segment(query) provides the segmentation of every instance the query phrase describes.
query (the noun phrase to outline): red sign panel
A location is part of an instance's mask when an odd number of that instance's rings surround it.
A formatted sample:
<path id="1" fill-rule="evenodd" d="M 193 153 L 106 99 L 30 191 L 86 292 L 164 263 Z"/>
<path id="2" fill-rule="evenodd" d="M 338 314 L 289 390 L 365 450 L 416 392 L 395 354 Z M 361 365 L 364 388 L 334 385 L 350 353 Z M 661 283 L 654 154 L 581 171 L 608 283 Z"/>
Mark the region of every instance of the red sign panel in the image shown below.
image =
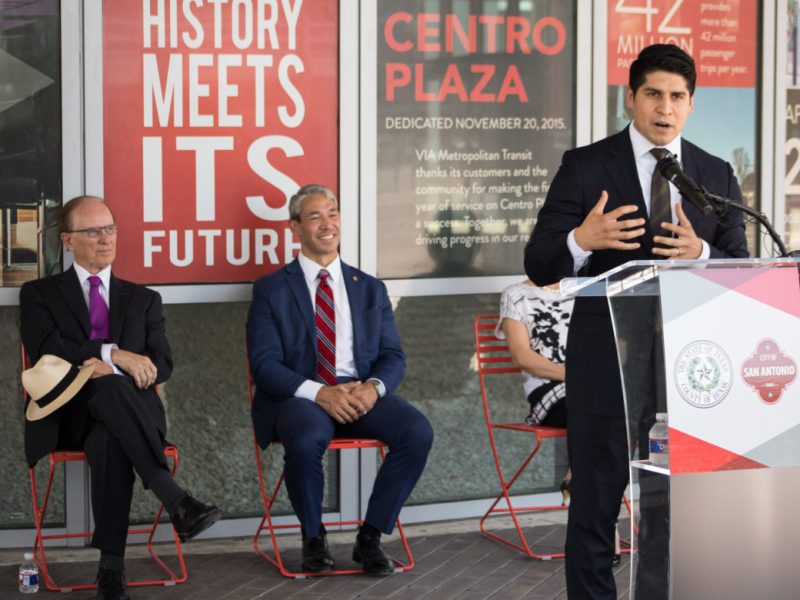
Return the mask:
<path id="1" fill-rule="evenodd" d="M 684 0 L 608 0 L 608 85 L 627 85 L 630 65 L 644 47 L 658 43 L 677 45 L 693 57 L 697 66 L 698 86 L 753 88 L 756 82 L 757 5 L 755 0 L 719 0 L 704 2 Z"/>
<path id="2" fill-rule="evenodd" d="M 338 189 L 338 3 L 322 0 L 183 2 L 176 0 L 146 0 L 142 2 L 106 2 L 103 7 L 104 195 L 120 226 L 118 255 L 114 266 L 116 274 L 144 283 L 249 282 L 290 261 L 297 249 L 288 226 L 288 198 L 303 184 L 314 182 Z"/>

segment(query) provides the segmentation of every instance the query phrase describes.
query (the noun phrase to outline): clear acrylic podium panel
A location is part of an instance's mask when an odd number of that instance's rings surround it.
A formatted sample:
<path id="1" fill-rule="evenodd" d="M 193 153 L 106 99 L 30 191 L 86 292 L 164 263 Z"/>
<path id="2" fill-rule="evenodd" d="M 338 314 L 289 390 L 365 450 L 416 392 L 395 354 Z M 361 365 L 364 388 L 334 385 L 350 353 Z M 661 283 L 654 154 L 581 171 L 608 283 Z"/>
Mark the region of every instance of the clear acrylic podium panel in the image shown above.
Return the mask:
<path id="1" fill-rule="evenodd" d="M 796 560 L 800 528 L 796 499 L 800 496 L 800 383 L 793 378 L 800 356 L 800 292 L 798 288 L 798 261 L 791 259 L 632 262 L 596 278 L 575 281 L 564 294 L 574 296 L 607 296 L 611 312 L 624 391 L 631 463 L 630 476 L 634 513 L 632 521 L 631 598 L 654 600 L 660 598 L 800 598 L 800 562 Z M 672 471 L 654 466 L 648 460 L 648 434 L 658 411 L 669 414 Z M 776 376 L 758 379 L 762 368 Z"/>

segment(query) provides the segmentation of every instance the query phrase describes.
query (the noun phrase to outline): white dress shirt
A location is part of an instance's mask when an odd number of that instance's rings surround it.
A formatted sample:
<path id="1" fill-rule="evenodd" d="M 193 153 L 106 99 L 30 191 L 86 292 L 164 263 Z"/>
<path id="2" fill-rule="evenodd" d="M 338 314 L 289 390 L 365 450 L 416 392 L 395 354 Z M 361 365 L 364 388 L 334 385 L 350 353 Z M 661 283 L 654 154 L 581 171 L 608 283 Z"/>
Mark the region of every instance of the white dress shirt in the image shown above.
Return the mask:
<path id="1" fill-rule="evenodd" d="M 323 267 L 300 253 L 296 259 L 303 272 L 312 304 L 315 308 L 316 293 L 319 282 L 319 273 L 322 268 L 326 269 L 330 273 L 329 283 L 332 289 L 334 298 L 336 321 L 336 377 L 347 377 L 358 378 L 353 351 L 353 329 L 351 312 L 341 266 L 341 261 L 338 256 L 328 266 Z M 309 378 L 296 389 L 295 396 L 308 399 L 314 401 L 318 392 L 326 385 Z"/>
<path id="2" fill-rule="evenodd" d="M 629 130 L 638 176 L 646 210 L 649 214 L 650 209 L 652 177 L 657 161 L 656 157 L 650 152 L 653 148 L 662 147 L 668 150 L 680 163 L 681 141 L 680 134 L 669 143 L 663 146 L 656 146 L 645 137 L 636 129 L 635 124 L 631 121 Z M 581 248 L 575 240 L 575 229 L 569 233 L 567 240 L 568 247 L 573 257 L 575 274 L 585 265 L 592 253 Z M 672 223 L 677 225 L 678 221 L 675 206 L 682 201 L 680 193 L 673 184 L 669 182 Z M 710 257 L 710 248 L 705 240 L 701 240 L 703 248 L 698 259 L 702 260 Z M 624 199 L 623 203 L 633 203 L 632 199 L 628 201 Z"/>
<path id="3" fill-rule="evenodd" d="M 78 277 L 80 285 L 87 307 L 90 311 L 90 288 L 89 277 L 92 275 L 78 263 L 73 263 L 74 269 Z M 102 280 L 99 290 L 102 297 L 109 309 L 110 315 L 110 287 L 111 267 L 110 265 L 96 274 Z M 103 362 L 111 366 L 115 374 L 122 374 L 120 370 L 114 365 L 111 359 L 111 351 L 119 346 L 112 343 L 105 343 L 101 345 L 101 358 Z"/>

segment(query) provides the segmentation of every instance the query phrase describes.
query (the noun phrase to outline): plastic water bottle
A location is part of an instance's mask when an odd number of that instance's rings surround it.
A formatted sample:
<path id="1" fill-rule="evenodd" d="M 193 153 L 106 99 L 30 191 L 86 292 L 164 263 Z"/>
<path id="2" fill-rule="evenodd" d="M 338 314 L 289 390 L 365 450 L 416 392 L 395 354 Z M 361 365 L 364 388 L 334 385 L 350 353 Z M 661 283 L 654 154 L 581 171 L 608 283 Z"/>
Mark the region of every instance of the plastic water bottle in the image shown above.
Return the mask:
<path id="1" fill-rule="evenodd" d="M 656 413 L 656 422 L 649 431 L 649 459 L 651 464 L 658 467 L 669 468 L 669 446 L 667 417 L 667 413 Z"/>
<path id="2" fill-rule="evenodd" d="M 20 593 L 36 593 L 39 589 L 39 570 L 37 564 L 34 562 L 32 553 L 29 552 L 24 554 L 24 560 L 19 569 L 19 576 L 18 580 L 19 586 Z"/>

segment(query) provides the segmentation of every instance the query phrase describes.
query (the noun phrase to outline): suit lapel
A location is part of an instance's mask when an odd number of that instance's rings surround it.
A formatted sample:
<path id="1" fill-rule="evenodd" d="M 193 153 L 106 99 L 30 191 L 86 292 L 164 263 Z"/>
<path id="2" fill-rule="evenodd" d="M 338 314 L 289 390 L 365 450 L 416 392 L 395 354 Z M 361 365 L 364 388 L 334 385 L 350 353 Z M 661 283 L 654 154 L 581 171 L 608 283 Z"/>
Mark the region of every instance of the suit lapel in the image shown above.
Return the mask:
<path id="1" fill-rule="evenodd" d="M 342 262 L 341 265 L 345 288 L 347 291 L 347 297 L 350 309 L 353 335 L 353 353 L 356 364 L 358 364 L 358 354 L 360 346 L 362 320 L 358 317 L 363 314 L 363 299 L 361 293 L 361 279 L 357 274 L 354 269 Z"/>
<path id="2" fill-rule="evenodd" d="M 87 339 L 91 336 L 91 325 L 88 307 L 76 272 L 71 266 L 68 270 L 61 275 L 58 281 L 58 287 L 65 300 L 65 304 L 76 316 Z"/>
<path id="3" fill-rule="evenodd" d="M 638 171 L 627 126 L 623 131 L 617 134 L 614 138 L 605 168 L 609 176 L 609 203 L 606 210 L 611 210 L 625 204 L 635 204 L 639 210 L 638 214 L 627 215 L 628 218 L 644 217 L 646 232 L 642 240 L 642 246 L 649 253 L 652 247 L 652 233 L 649 228 L 648 213 L 644 203 L 643 193 L 638 176 Z"/>
<path id="4" fill-rule="evenodd" d="M 289 287 L 294 297 L 306 328 L 313 347 L 316 348 L 316 328 L 314 318 L 314 308 L 311 302 L 309 290 L 302 269 L 296 260 L 286 266 L 285 271 L 287 278 Z"/>
<path id="5" fill-rule="evenodd" d="M 109 299 L 110 309 L 110 313 L 109 317 L 110 321 L 110 340 L 115 343 L 119 341 L 124 321 L 124 317 L 127 313 L 128 304 L 130 299 L 130 290 L 126 282 L 120 280 L 112 275 L 110 281 Z"/>
<path id="6" fill-rule="evenodd" d="M 636 204 L 643 213 L 647 215 L 643 194 L 638 176 L 638 172 L 628 129 L 626 128 L 614 137 L 609 157 L 606 163 L 606 169 L 609 175 L 609 192 L 611 197 L 612 189 L 616 194 L 617 198 L 609 197 L 614 207 L 626 204 Z"/>
<path id="7" fill-rule="evenodd" d="M 681 153 L 680 160 L 684 171 L 694 182 L 701 182 L 705 181 L 705 170 L 697 157 L 690 144 L 685 139 L 681 139 Z M 687 217 L 692 223 L 696 223 L 704 217 L 695 207 L 691 202 L 685 201 L 682 196 L 682 207 Z"/>

